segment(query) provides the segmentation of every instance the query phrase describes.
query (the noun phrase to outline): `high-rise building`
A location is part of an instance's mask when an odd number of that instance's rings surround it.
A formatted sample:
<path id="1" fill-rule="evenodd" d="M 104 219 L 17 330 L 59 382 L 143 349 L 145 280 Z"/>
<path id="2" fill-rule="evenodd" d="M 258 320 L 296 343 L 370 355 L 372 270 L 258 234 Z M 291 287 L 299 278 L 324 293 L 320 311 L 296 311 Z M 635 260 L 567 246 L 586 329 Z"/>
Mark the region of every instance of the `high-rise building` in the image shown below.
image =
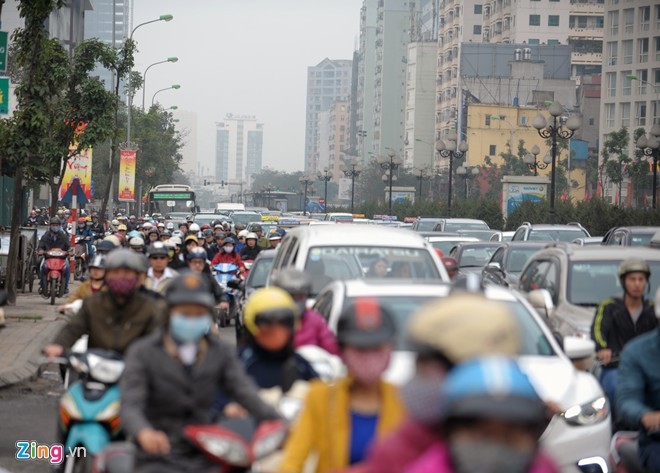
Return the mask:
<path id="1" fill-rule="evenodd" d="M 223 121 L 216 123 L 216 161 L 215 176 L 217 182 L 223 181 L 227 182 L 248 183 L 252 174 L 258 173 L 262 166 L 263 128 L 263 124 L 257 122 L 256 117 L 250 116 L 227 114 Z"/>
<path id="2" fill-rule="evenodd" d="M 319 113 L 318 146 L 319 154 L 318 169 L 322 171 L 325 167 L 332 173 L 334 182 L 338 182 L 343 175 L 341 168 L 344 158 L 341 152 L 349 147 L 349 102 L 345 101 L 337 101 L 325 112 Z"/>
<path id="3" fill-rule="evenodd" d="M 360 16 L 359 56 L 356 107 L 357 148 L 358 159 L 364 163 L 368 161 L 374 134 L 374 117 L 373 113 L 374 103 L 375 77 L 374 77 L 376 54 L 375 46 L 377 23 L 377 10 L 378 0 L 363 0 Z"/>
<path id="4" fill-rule="evenodd" d="M 305 147 L 305 170 L 315 174 L 319 168 L 318 163 L 319 157 L 318 142 L 319 113 L 326 111 L 337 101 L 347 101 L 349 97 L 351 88 L 352 60 L 331 60 L 327 58 L 315 66 L 308 67 Z"/>
<path id="5" fill-rule="evenodd" d="M 177 110 L 176 116 L 179 121 L 177 128 L 181 134 L 183 145 L 180 151 L 182 159 L 179 165 L 183 173 L 193 178 L 197 173 L 197 125 L 197 113 L 183 110 Z"/>
<path id="6" fill-rule="evenodd" d="M 605 6 L 605 24 L 600 119 L 600 141 L 601 147 L 607 140 L 610 133 L 625 127 L 629 130 L 631 137 L 629 145 L 628 156 L 634 156 L 635 143 L 632 137 L 635 129 L 643 128 L 648 132 L 652 125 L 660 123 L 660 6 L 656 0 L 634 0 L 625 2 L 609 1 Z M 615 193 L 613 186 L 605 186 L 604 196 L 614 201 Z M 622 201 L 625 201 L 627 186 L 623 185 Z"/>

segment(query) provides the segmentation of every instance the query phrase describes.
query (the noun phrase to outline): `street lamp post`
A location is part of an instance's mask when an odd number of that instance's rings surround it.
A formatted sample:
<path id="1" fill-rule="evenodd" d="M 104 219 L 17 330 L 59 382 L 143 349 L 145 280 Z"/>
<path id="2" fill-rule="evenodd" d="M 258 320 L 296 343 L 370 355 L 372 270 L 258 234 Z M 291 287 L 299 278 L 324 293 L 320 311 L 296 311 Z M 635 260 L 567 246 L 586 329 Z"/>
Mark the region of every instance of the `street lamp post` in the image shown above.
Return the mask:
<path id="1" fill-rule="evenodd" d="M 651 129 L 648 137 L 645 135 L 641 135 L 636 142 L 636 146 L 643 151 L 644 155 L 652 158 L 653 172 L 652 207 L 654 211 L 656 208 L 657 186 L 657 170 L 658 162 L 660 159 L 660 124 L 654 124 Z"/>
<path id="2" fill-rule="evenodd" d="M 419 195 L 420 201 L 423 197 L 423 180 L 429 180 L 433 177 L 433 173 L 426 167 L 422 168 L 414 168 L 413 173 L 415 177 L 419 182 Z"/>
<path id="3" fill-rule="evenodd" d="M 132 40 L 133 35 L 137 29 L 145 25 L 161 21 L 169 22 L 170 21 L 174 19 L 173 15 L 169 14 L 164 14 L 162 15 L 161 15 L 157 18 L 152 20 L 141 23 L 134 27 L 129 37 Z"/>
<path id="4" fill-rule="evenodd" d="M 463 158 L 468 150 L 468 146 L 467 142 L 463 141 L 457 146 L 456 142 L 457 136 L 456 134 L 451 134 L 448 141 L 446 143 L 439 139 L 436 144 L 436 149 L 440 155 L 445 158 L 449 158 L 448 192 L 447 211 L 447 216 L 451 218 L 452 206 L 452 186 L 453 164 L 453 160 Z"/>
<path id="5" fill-rule="evenodd" d="M 307 200 L 308 186 L 313 182 L 313 178 L 306 174 L 302 174 L 304 175 L 299 178 L 299 182 L 303 185 L 304 189 L 303 208 L 303 216 L 307 216 Z"/>
<path id="6" fill-rule="evenodd" d="M 552 158 L 550 154 L 547 154 L 542 161 L 537 161 L 537 157 L 540 153 L 540 149 L 538 145 L 534 145 L 531 151 L 531 153 L 526 155 L 523 159 L 524 163 L 528 166 L 531 171 L 533 171 L 535 176 L 538 176 L 538 169 L 546 169 L 551 162 Z"/>
<path id="7" fill-rule="evenodd" d="M 384 182 L 388 183 L 389 193 L 388 216 L 392 214 L 392 192 L 393 182 L 397 180 L 397 178 L 394 173 L 402 163 L 402 159 L 398 156 L 395 150 L 389 148 L 387 157 L 382 156 L 378 156 L 377 162 L 385 172 L 382 178 Z"/>
<path id="8" fill-rule="evenodd" d="M 471 178 L 475 177 L 479 174 L 479 170 L 477 167 L 473 167 L 469 168 L 463 165 L 458 167 L 456 171 L 457 174 L 463 176 L 464 180 L 464 197 L 466 201 L 468 198 L 468 182 Z"/>
<path id="9" fill-rule="evenodd" d="M 351 213 L 355 212 L 354 211 L 355 182 L 355 179 L 359 176 L 363 169 L 361 165 L 359 165 L 356 158 L 352 158 L 350 162 L 341 166 L 341 170 L 345 176 L 351 178 Z"/>
<path id="10" fill-rule="evenodd" d="M 144 112 L 145 108 L 146 86 L 147 73 L 151 67 L 161 64 L 168 63 L 175 63 L 178 61 L 178 57 L 169 57 L 165 60 L 153 63 L 146 68 L 143 74 L 143 79 L 142 88 L 143 92 L 142 97 L 142 109 Z"/>
<path id="11" fill-rule="evenodd" d="M 323 172 L 319 171 L 317 174 L 319 180 L 324 181 L 324 206 L 327 210 L 328 200 L 328 182 L 333 179 L 333 175 L 326 166 L 324 167 Z"/>
<path id="12" fill-rule="evenodd" d="M 549 220 L 550 224 L 554 224 L 556 219 L 555 205 L 556 179 L 556 163 L 558 151 L 558 138 L 567 139 L 571 138 L 576 130 L 580 128 L 581 124 L 580 118 L 576 116 L 571 116 L 564 126 L 561 122 L 561 116 L 564 111 L 560 103 L 556 101 L 549 106 L 548 110 L 552 118 L 549 123 L 543 115 L 538 114 L 533 121 L 533 126 L 538 132 L 540 136 L 546 139 L 550 138 L 552 143 L 551 150 L 551 180 Z"/>
<path id="13" fill-rule="evenodd" d="M 151 106 L 153 107 L 155 100 L 156 95 L 164 91 L 173 89 L 175 90 L 180 89 L 181 86 L 178 84 L 174 84 L 169 87 L 163 88 L 155 92 L 152 98 Z"/>

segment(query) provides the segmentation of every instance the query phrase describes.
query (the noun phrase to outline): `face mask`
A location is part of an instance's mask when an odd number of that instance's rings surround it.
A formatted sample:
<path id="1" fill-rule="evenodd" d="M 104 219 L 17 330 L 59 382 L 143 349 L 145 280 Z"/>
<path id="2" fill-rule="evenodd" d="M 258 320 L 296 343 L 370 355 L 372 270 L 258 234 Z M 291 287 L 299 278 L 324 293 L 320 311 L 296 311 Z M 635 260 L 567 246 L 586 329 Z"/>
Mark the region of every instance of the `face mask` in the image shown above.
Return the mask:
<path id="1" fill-rule="evenodd" d="M 440 422 L 443 414 L 441 389 L 443 378 L 435 377 L 427 377 L 416 375 L 401 388 L 401 394 L 407 409 L 411 417 L 428 425 L 434 425 Z"/>
<path id="2" fill-rule="evenodd" d="M 125 277 L 119 278 L 108 278 L 106 281 L 109 291 L 116 296 L 123 297 L 127 297 L 133 294 L 136 289 L 137 285 L 137 278 Z"/>
<path id="3" fill-rule="evenodd" d="M 210 328 L 212 323 L 212 319 L 210 315 L 190 317 L 183 314 L 172 314 L 170 318 L 169 328 L 171 336 L 179 343 L 192 343 L 196 342 L 207 333 Z"/>
<path id="4" fill-rule="evenodd" d="M 224 246 L 224 251 L 227 253 L 232 253 L 234 249 L 234 247 L 232 246 Z"/>
<path id="5" fill-rule="evenodd" d="M 453 464 L 456 473 L 523 473 L 527 472 L 536 452 L 524 450 L 496 442 L 480 440 L 461 439 L 450 441 L 450 450 Z"/>
<path id="6" fill-rule="evenodd" d="M 52 233 L 59 233 L 61 228 L 60 226 L 51 226 L 50 228 Z"/>
<path id="7" fill-rule="evenodd" d="M 348 370 L 356 380 L 365 384 L 372 384 L 378 381 L 390 362 L 391 348 L 389 347 L 373 350 L 360 350 L 350 347 L 346 347 L 342 353 L 342 358 Z"/>

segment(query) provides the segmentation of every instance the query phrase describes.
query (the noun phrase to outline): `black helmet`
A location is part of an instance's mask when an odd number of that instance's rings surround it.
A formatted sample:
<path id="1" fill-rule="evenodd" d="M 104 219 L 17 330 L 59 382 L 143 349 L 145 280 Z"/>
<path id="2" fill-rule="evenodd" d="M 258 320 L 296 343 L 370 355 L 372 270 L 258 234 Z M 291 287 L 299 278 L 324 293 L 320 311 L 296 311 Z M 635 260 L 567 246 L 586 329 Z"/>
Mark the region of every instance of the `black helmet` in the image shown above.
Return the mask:
<path id="1" fill-rule="evenodd" d="M 50 218 L 49 223 L 51 225 L 61 225 L 61 223 L 60 219 L 54 216 Z"/>
<path id="2" fill-rule="evenodd" d="M 148 269 L 148 265 L 144 256 L 137 253 L 131 250 L 121 248 L 123 249 L 117 249 L 108 254 L 106 261 L 106 269 L 109 270 L 123 268 L 132 270 L 138 273 L 146 272 Z"/>
<path id="3" fill-rule="evenodd" d="M 251 229 L 252 232 L 262 232 L 263 230 L 261 225 L 259 224 L 254 224 Z"/>
<path id="4" fill-rule="evenodd" d="M 278 272 L 274 279 L 272 285 L 283 289 L 290 294 L 302 294 L 309 295 L 312 288 L 312 282 L 308 274 L 299 270 L 289 268 Z"/>
<path id="5" fill-rule="evenodd" d="M 158 241 L 151 244 L 148 248 L 147 253 L 149 257 L 158 256 L 169 256 L 168 249 L 163 242 Z"/>
<path id="6" fill-rule="evenodd" d="M 185 271 L 175 278 L 169 286 L 166 292 L 166 300 L 169 306 L 184 304 L 198 304 L 212 310 L 215 305 L 215 301 L 210 288 L 205 280 L 200 274 L 190 271 Z"/>
<path id="7" fill-rule="evenodd" d="M 102 255 L 95 255 L 93 259 L 91 261 L 88 268 L 92 268 L 105 269 L 105 257 Z"/>
<path id="8" fill-rule="evenodd" d="M 96 246 L 97 252 L 102 253 L 108 253 L 112 251 L 116 248 L 114 244 L 111 241 L 105 240 L 99 242 Z"/>
<path id="9" fill-rule="evenodd" d="M 360 298 L 343 311 L 338 322 L 337 331 L 337 339 L 339 344 L 365 348 L 377 347 L 386 343 L 394 341 L 396 327 L 394 319 L 390 313 L 382 307 L 376 299 L 370 298 Z"/>
<path id="10" fill-rule="evenodd" d="M 194 248 L 188 252 L 187 256 L 187 260 L 190 261 L 194 259 L 201 259 L 205 261 L 206 261 L 207 257 L 207 253 L 203 248 L 199 247 Z"/>

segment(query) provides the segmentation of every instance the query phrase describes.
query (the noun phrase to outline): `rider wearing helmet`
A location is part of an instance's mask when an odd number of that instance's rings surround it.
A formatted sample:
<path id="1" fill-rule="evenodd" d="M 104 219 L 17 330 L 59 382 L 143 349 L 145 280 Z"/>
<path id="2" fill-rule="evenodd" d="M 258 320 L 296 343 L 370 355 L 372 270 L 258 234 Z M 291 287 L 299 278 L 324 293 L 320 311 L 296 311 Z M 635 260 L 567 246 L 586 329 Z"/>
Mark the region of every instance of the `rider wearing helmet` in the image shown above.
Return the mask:
<path id="1" fill-rule="evenodd" d="M 148 239 L 148 243 L 151 244 L 159 240 L 159 230 L 155 227 L 151 227 L 146 233 L 146 235 Z"/>
<path id="2" fill-rule="evenodd" d="M 145 249 L 145 243 L 144 239 L 138 236 L 139 237 L 134 237 L 130 238 L 129 243 L 129 248 L 134 251 L 138 253 L 144 253 Z"/>
<path id="3" fill-rule="evenodd" d="M 243 229 L 238 232 L 237 237 L 237 241 L 236 248 L 239 253 L 239 254 L 246 245 L 246 236 L 247 236 L 249 232 L 247 230 Z"/>
<path id="4" fill-rule="evenodd" d="M 200 227 L 199 225 L 195 223 L 191 223 L 189 227 L 188 228 L 188 234 L 197 236 L 197 235 L 200 231 Z"/>
<path id="5" fill-rule="evenodd" d="M 276 249 L 279 245 L 281 243 L 282 237 L 277 231 L 274 231 L 269 234 L 268 238 L 269 242 L 269 249 Z"/>
<path id="6" fill-rule="evenodd" d="M 44 351 L 47 356 L 59 356 L 84 334 L 88 334 L 88 348 L 95 348 L 112 350 L 122 354 L 134 340 L 145 335 L 161 325 L 165 307 L 161 302 L 140 292 L 140 276 L 144 270 L 144 256 L 127 249 L 118 249 L 111 252 L 105 259 L 106 272 L 104 277 L 107 289 L 85 299 L 80 309 L 61 330 L 52 344 L 47 346 Z"/>
<path id="7" fill-rule="evenodd" d="M 285 473 L 301 472 L 310 454 L 317 453 L 317 472 L 340 471 L 363 460 L 366 453 L 377 439 L 389 435 L 404 419 L 404 409 L 397 387 L 381 379 L 388 366 L 396 336 L 396 325 L 393 315 L 378 303 L 376 299 L 362 298 L 349 305 L 340 316 L 337 328 L 337 337 L 342 358 L 347 368 L 348 376 L 329 383 L 318 381 L 312 382 L 302 411 L 288 438 L 284 448 L 284 457 L 279 471 Z"/>
<path id="8" fill-rule="evenodd" d="M 42 255 L 47 252 L 54 249 L 60 249 L 64 251 L 69 251 L 70 247 L 70 239 L 63 229 L 62 224 L 60 219 L 56 217 L 52 217 L 49 222 L 50 224 L 50 230 L 43 235 L 39 241 L 38 246 L 38 254 Z M 64 293 L 68 293 L 68 286 L 70 275 L 70 265 L 67 257 L 63 271 L 64 283 Z M 42 293 L 45 286 L 46 270 L 45 259 L 43 259 L 40 270 L 40 284 L 39 293 Z"/>
<path id="9" fill-rule="evenodd" d="M 405 471 L 411 473 L 440 472 L 465 473 L 470 472 L 553 473 L 558 471 L 555 465 L 539 451 L 539 440 L 548 424 L 545 405 L 515 360 L 502 357 L 487 357 L 469 361 L 457 367 L 448 376 L 442 389 L 443 405 L 445 412 L 442 427 L 444 438 L 437 442 Z"/>
<path id="10" fill-rule="evenodd" d="M 263 248 L 257 245 L 259 239 L 256 233 L 251 232 L 246 234 L 246 242 L 245 246 L 241 249 L 240 254 L 242 260 L 247 261 L 255 260 L 258 255 Z"/>
<path id="11" fill-rule="evenodd" d="M 166 294 L 167 308 L 165 312 L 167 319 L 164 328 L 138 342 L 130 348 L 125 358 L 125 369 L 120 382 L 122 427 L 126 435 L 135 439 L 139 447 L 135 460 L 135 471 L 169 472 L 192 471 L 199 472 L 214 471 L 218 465 L 208 459 L 185 439 L 183 429 L 189 425 L 212 424 L 210 407 L 219 388 L 246 408 L 257 422 L 278 418 L 277 413 L 260 399 L 253 382 L 249 380 L 235 355 L 232 347 L 211 332 L 214 301 L 209 288 L 198 274 L 187 272 L 174 279 Z"/>
<path id="12" fill-rule="evenodd" d="M 225 310 L 229 309 L 229 300 L 211 272 L 207 260 L 207 252 L 201 247 L 191 249 L 187 254 L 188 270 L 201 274 L 206 283 L 210 288 L 216 302 L 216 304 L 220 304 L 220 309 Z"/>
<path id="13" fill-rule="evenodd" d="M 408 412 L 408 419 L 391 437 L 373 447 L 364 466 L 364 472 L 373 473 L 406 471 L 407 466 L 418 458 L 423 452 L 440 439 L 435 427 L 442 422 L 443 417 L 441 389 L 446 376 L 456 364 L 478 357 L 496 354 L 512 356 L 520 351 L 520 342 L 518 324 L 512 312 L 503 304 L 490 300 L 478 293 L 460 292 L 428 305 L 413 315 L 409 323 L 407 337 L 410 348 L 417 353 L 415 376 L 401 389 L 404 404 Z"/>
<path id="14" fill-rule="evenodd" d="M 139 224 L 137 220 L 135 215 L 130 215 L 127 223 L 126 223 L 128 231 L 131 232 L 129 231 L 137 230 Z"/>
<path id="15" fill-rule="evenodd" d="M 240 256 L 235 250 L 235 242 L 233 238 L 226 238 L 220 251 L 216 255 L 213 259 L 211 263 L 211 267 L 224 263 L 234 264 L 238 267 L 240 273 L 245 273 L 245 267 L 243 262 Z"/>
<path id="16" fill-rule="evenodd" d="M 169 254 L 169 250 L 163 242 L 154 242 L 148 247 L 147 252 L 150 268 L 148 269 L 144 285 L 148 289 L 164 295 L 171 282 L 179 274 L 167 266 L 170 260 Z"/>
<path id="17" fill-rule="evenodd" d="M 602 366 L 600 381 L 611 403 L 611 408 L 615 407 L 615 397 L 618 374 L 618 363 L 620 354 L 626 344 L 635 337 L 655 329 L 658 325 L 653 303 L 645 298 L 649 284 L 651 273 L 650 267 L 643 259 L 630 258 L 623 261 L 618 268 L 618 276 L 623 292 L 623 298 L 614 297 L 606 299 L 598 307 L 591 329 L 592 338 L 596 342 L 597 356 Z"/>
<path id="18" fill-rule="evenodd" d="M 319 313 L 312 309 L 308 309 L 306 305 L 307 301 L 311 294 L 312 284 L 310 277 L 305 272 L 294 269 L 284 269 L 279 272 L 275 278 L 272 285 L 280 288 L 284 290 L 293 298 L 301 313 L 301 322 L 294 336 L 294 347 L 297 348 L 306 345 L 313 345 L 318 346 L 332 354 L 339 354 L 339 350 L 335 336 L 329 329 L 324 319 Z"/>
<path id="19" fill-rule="evenodd" d="M 251 228 L 251 232 L 255 233 L 257 237 L 257 245 L 262 248 L 268 248 L 269 246 L 269 242 L 267 238 L 263 235 L 263 229 L 261 225 L 259 224 L 254 224 Z"/>
<path id="20" fill-rule="evenodd" d="M 102 255 L 96 255 L 91 260 L 89 264 L 89 279 L 80 284 L 75 291 L 67 301 L 66 304 L 69 304 L 77 300 L 85 298 L 105 289 L 105 284 L 104 280 L 105 272 L 105 257 Z"/>
<path id="21" fill-rule="evenodd" d="M 448 256 L 443 256 L 441 259 L 444 266 L 450 278 L 450 280 L 454 280 L 458 274 L 458 263 L 456 259 L 452 257 Z"/>

